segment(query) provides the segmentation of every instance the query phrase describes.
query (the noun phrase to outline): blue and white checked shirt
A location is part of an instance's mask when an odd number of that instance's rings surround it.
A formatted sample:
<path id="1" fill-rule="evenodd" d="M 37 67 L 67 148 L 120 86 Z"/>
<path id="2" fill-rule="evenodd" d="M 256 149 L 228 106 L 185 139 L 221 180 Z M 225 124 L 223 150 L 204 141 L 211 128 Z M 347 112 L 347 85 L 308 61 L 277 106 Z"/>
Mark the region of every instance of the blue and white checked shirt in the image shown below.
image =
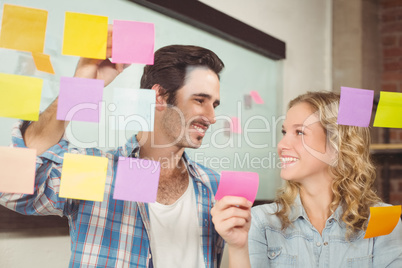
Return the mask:
<path id="1" fill-rule="evenodd" d="M 113 195 L 116 170 L 119 156 L 128 157 L 139 151 L 139 146 L 134 136 L 122 147 L 105 153 L 98 149 L 70 149 L 70 153 L 84 154 L 109 158 L 104 198 L 103 202 L 67 199 L 58 197 L 60 186 L 60 179 L 64 153 L 68 152 L 68 141 L 63 139 L 40 156 L 37 157 L 35 190 L 33 195 L 0 193 L 0 203 L 10 209 L 26 215 L 53 215 L 66 216 L 69 222 L 71 241 L 71 252 L 70 267 L 152 267 L 152 261 L 150 247 L 150 226 L 148 208 L 148 204 L 144 203 L 114 200 Z M 210 210 L 215 202 L 214 197 L 218 186 L 220 175 L 214 171 L 194 162 L 184 152 L 183 157 L 193 182 L 196 198 L 199 223 L 205 267 L 219 267 L 223 250 L 223 239 L 216 233 L 211 219 Z M 12 138 L 14 147 L 26 147 L 21 135 L 20 124 L 14 126 Z"/>

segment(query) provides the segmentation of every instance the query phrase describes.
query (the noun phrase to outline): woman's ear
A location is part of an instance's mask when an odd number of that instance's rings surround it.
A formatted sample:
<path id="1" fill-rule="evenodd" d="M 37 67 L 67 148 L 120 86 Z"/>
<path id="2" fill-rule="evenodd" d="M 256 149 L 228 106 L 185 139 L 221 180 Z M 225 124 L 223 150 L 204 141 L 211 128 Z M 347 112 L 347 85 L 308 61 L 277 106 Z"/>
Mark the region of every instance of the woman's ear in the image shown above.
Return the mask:
<path id="1" fill-rule="evenodd" d="M 167 107 L 166 96 L 163 95 L 164 91 L 164 89 L 158 84 L 154 84 L 151 89 L 156 91 L 156 103 L 155 109 L 158 111 L 162 111 Z"/>

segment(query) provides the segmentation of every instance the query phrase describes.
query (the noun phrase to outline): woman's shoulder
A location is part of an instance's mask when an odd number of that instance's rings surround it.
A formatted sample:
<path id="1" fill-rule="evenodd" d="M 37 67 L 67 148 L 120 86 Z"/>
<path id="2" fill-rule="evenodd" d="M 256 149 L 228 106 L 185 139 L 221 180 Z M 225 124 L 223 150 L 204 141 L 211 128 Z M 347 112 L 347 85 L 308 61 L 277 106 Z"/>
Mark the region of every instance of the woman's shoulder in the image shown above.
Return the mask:
<path id="1" fill-rule="evenodd" d="M 275 203 L 271 203 L 269 204 L 259 205 L 252 208 L 251 212 L 252 216 L 252 220 L 255 224 L 261 228 L 270 226 L 269 227 L 277 229 L 281 229 L 281 223 L 280 219 L 274 214 L 278 211 L 278 205 Z"/>
<path id="2" fill-rule="evenodd" d="M 273 203 L 266 204 L 255 206 L 252 209 L 252 213 L 257 214 L 264 213 L 262 214 L 269 213 L 275 213 L 277 211 L 277 207 L 278 207 L 277 203 L 273 202 Z"/>
<path id="3" fill-rule="evenodd" d="M 371 207 L 385 207 L 392 206 L 394 205 L 382 202 L 379 202 L 375 204 Z"/>

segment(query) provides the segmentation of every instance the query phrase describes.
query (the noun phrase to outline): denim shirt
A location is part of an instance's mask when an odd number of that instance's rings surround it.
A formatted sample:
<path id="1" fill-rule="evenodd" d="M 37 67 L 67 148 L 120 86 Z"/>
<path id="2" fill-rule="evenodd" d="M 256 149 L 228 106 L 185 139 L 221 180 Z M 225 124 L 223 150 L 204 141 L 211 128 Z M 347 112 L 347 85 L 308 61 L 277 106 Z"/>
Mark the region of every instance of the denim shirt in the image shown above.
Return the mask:
<path id="1" fill-rule="evenodd" d="M 280 219 L 271 213 L 275 213 L 277 207 L 275 203 L 253 207 L 252 212 L 252 221 L 249 236 L 249 251 L 252 268 L 263 267 L 304 267 L 324 267 L 329 268 L 334 267 L 357 267 L 361 268 L 372 267 L 378 268 L 387 267 L 402 268 L 402 225 L 400 220 L 391 234 L 367 239 L 363 239 L 365 232 L 361 231 L 348 240 L 345 238 L 346 224 L 341 220 L 342 208 L 338 207 L 332 216 L 328 218 L 321 235 L 310 222 L 298 196 L 295 201 L 289 216 L 293 225 L 282 231 Z"/>

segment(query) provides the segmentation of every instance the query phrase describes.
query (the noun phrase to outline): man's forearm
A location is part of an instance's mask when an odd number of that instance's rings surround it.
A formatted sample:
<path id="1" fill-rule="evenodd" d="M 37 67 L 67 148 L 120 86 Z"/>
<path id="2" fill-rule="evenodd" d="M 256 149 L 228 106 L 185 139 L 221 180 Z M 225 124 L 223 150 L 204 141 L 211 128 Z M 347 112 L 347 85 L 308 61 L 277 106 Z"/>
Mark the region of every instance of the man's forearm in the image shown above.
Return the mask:
<path id="1" fill-rule="evenodd" d="M 26 146 L 37 150 L 37 155 L 44 153 L 48 149 L 59 142 L 62 137 L 69 122 L 65 121 L 56 120 L 58 99 L 57 99 L 39 116 L 39 120 L 31 123 L 23 134 L 23 136 Z"/>

